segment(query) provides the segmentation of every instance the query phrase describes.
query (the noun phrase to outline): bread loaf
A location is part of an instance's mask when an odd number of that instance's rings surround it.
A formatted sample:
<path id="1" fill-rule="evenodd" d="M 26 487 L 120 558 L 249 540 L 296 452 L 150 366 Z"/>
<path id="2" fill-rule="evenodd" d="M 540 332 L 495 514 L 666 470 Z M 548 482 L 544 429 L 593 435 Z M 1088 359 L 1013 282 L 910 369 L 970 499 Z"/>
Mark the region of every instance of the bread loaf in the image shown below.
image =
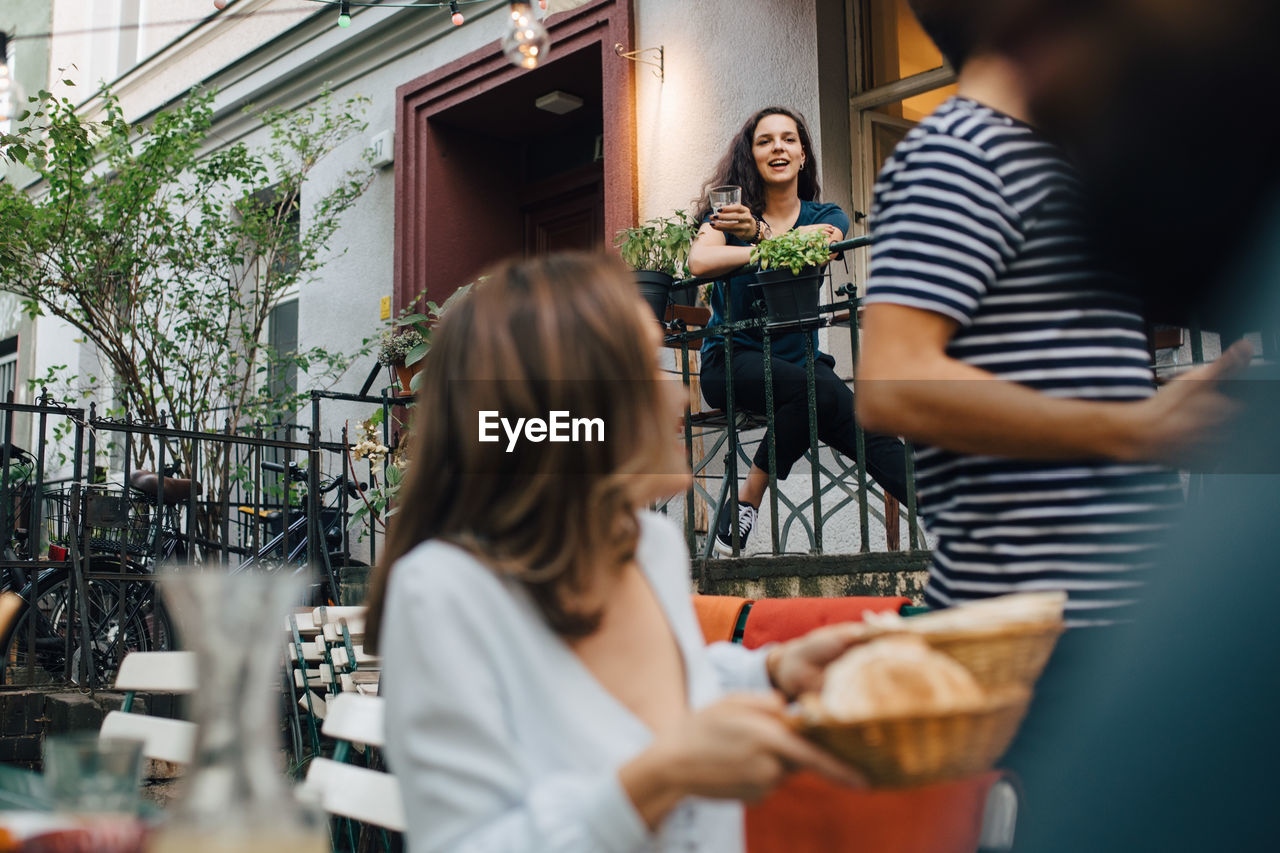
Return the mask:
<path id="1" fill-rule="evenodd" d="M 853 647 L 827 668 L 821 698 L 823 709 L 830 718 L 846 722 L 916 715 L 930 715 L 981 706 L 985 697 L 981 687 L 965 667 L 945 654 L 932 650 L 920 637 L 893 635 Z"/>

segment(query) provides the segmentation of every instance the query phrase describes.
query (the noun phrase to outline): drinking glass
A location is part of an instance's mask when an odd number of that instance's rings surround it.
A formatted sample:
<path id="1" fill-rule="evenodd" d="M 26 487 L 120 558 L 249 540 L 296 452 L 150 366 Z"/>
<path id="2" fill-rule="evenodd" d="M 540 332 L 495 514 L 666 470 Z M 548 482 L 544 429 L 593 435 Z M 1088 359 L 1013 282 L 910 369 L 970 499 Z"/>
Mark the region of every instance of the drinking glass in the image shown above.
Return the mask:
<path id="1" fill-rule="evenodd" d="M 741 186 L 731 185 L 712 187 L 709 192 L 709 199 L 714 213 L 719 213 L 723 206 L 741 204 Z"/>
<path id="2" fill-rule="evenodd" d="M 79 814 L 137 814 L 140 802 L 141 779 L 144 762 L 142 741 L 130 739 L 100 739 L 96 732 L 78 732 L 47 737 L 44 748 L 44 772 L 48 788 L 58 810 Z"/>

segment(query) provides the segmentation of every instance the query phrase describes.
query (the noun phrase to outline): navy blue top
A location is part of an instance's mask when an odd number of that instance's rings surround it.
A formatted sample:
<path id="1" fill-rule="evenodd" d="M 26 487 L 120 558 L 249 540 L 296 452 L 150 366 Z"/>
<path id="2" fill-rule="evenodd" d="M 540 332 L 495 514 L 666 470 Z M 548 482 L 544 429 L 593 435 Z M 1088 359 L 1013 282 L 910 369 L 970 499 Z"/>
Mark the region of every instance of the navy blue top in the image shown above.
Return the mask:
<path id="1" fill-rule="evenodd" d="M 758 298 L 757 293 L 749 287 L 754 281 L 755 273 L 746 273 L 714 284 L 710 302 L 712 314 L 709 329 L 725 322 L 726 304 L 726 286 L 731 298 L 732 320 L 736 321 L 755 316 L 750 304 Z M 801 201 L 800 213 L 793 227 L 817 224 L 831 224 L 847 237 L 850 224 L 849 218 L 837 204 Z M 804 362 L 805 350 L 803 332 L 793 332 L 771 336 L 771 353 L 773 357 L 799 364 Z M 763 351 L 763 339 L 760 329 L 736 331 L 734 338 L 735 346 L 757 351 Z M 723 347 L 723 335 L 709 335 L 704 341 L 702 348 L 703 354 Z M 746 247 L 752 245 L 729 234 L 725 234 L 727 245 Z M 815 355 L 817 351 L 817 329 L 811 331 Z"/>

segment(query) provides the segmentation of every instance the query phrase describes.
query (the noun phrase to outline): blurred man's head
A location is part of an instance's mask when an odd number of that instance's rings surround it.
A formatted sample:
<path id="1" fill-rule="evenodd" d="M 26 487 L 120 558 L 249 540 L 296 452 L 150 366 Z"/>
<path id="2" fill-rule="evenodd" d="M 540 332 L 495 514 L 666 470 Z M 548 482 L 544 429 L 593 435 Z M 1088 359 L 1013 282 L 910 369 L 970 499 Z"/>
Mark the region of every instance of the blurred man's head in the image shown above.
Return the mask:
<path id="1" fill-rule="evenodd" d="M 955 72 L 960 72 L 965 64 L 983 45 L 984 28 L 980 19 L 985 4 L 971 0 L 908 0 L 909 6 L 923 29 Z"/>
<path id="2" fill-rule="evenodd" d="M 1228 324 L 1239 320 L 1231 314 L 1247 314 L 1256 294 L 1219 292 L 1222 264 L 1252 238 L 1261 208 L 1280 192 L 1280 123 L 1271 113 L 1280 91 L 1280 2 L 1261 0 L 1000 0 L 1006 14 L 999 43 L 1022 67 L 1037 123 L 1065 143 L 1077 158 L 1097 197 L 1095 218 L 1108 247 L 1144 285 L 1153 306 L 1174 320 L 1192 309 Z"/>

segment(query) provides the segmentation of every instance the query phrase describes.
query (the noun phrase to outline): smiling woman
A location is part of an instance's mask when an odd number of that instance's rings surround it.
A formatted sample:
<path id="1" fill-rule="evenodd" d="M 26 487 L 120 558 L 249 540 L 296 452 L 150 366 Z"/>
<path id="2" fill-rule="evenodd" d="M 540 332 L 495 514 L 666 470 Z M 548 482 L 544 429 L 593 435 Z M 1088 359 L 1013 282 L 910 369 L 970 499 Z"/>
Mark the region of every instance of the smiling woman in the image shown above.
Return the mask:
<path id="1" fill-rule="evenodd" d="M 715 284 L 711 292 L 712 326 L 752 317 L 754 274 L 728 275 L 752 261 L 753 248 L 765 238 L 795 232 L 820 235 L 827 243 L 839 241 L 849 230 L 849 218 L 837 205 L 819 203 L 818 163 L 803 116 L 784 107 L 768 107 L 751 116 L 737 133 L 703 193 L 697 219 L 702 224 L 689 255 L 689 271 L 700 277 L 726 276 Z M 778 479 L 783 479 L 809 446 L 805 335 L 810 335 L 814 354 L 819 439 L 854 459 L 893 497 L 906 501 L 905 455 L 902 444 L 895 438 L 867 433 L 864 455 L 858 455 L 851 391 L 834 372 L 835 358 L 818 351 L 817 330 L 772 333 L 770 367 L 773 378 L 774 422 Z M 725 408 L 728 381 L 732 381 L 736 404 L 759 414 L 766 410 L 763 334 L 757 329 L 735 331 L 731 380 L 727 371 L 723 335 L 709 334 L 702 347 L 702 388 L 705 399 L 714 408 Z M 715 542 L 718 552 L 729 555 L 746 542 L 768 483 L 769 439 L 759 444 L 750 471 L 738 494 L 739 515 L 732 517 L 729 500 L 720 510 Z M 713 210 L 708 197 L 709 189 L 725 183 L 742 187 L 742 201 Z"/>

